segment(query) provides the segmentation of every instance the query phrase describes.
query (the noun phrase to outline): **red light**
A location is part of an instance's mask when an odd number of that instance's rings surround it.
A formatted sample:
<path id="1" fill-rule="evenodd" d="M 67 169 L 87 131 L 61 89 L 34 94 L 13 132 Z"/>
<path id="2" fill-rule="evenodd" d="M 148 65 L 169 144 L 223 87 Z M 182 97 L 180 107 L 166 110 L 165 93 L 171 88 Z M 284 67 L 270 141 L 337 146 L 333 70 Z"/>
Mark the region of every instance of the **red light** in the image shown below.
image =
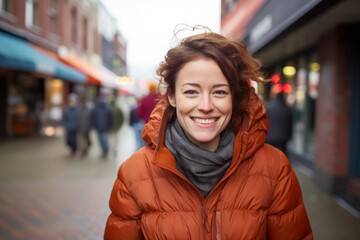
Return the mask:
<path id="1" fill-rule="evenodd" d="M 274 84 L 273 87 L 273 91 L 276 93 L 282 92 L 287 93 L 287 94 L 292 92 L 292 86 L 289 84 Z"/>
<path id="2" fill-rule="evenodd" d="M 276 93 L 278 93 L 282 91 L 282 87 L 281 84 L 275 84 L 273 87 L 273 91 Z"/>
<path id="3" fill-rule="evenodd" d="M 282 91 L 286 93 L 291 93 L 292 91 L 292 86 L 289 84 L 284 84 L 282 87 Z"/>
<path id="4" fill-rule="evenodd" d="M 272 83 L 276 83 L 280 82 L 280 78 L 281 80 L 280 74 L 273 74 L 271 77 L 271 79 Z"/>

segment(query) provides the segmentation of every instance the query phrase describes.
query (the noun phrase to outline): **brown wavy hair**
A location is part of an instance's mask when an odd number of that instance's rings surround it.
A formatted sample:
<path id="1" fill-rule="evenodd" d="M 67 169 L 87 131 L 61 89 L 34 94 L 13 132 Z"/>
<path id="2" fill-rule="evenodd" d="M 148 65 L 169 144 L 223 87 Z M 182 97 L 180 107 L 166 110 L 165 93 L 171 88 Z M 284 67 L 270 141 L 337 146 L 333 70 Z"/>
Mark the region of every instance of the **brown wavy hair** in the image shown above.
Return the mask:
<path id="1" fill-rule="evenodd" d="M 176 47 L 169 50 L 165 56 L 165 60 L 161 62 L 156 72 L 160 78 L 160 84 L 166 86 L 166 95 L 175 95 L 175 82 L 178 73 L 185 64 L 199 58 L 206 58 L 211 59 L 217 63 L 229 84 L 232 95 L 233 113 L 230 125 L 236 132 L 245 120 L 248 114 L 247 109 L 249 99 L 250 91 L 253 91 L 249 80 L 264 82 L 260 76 L 260 71 L 261 65 L 259 61 L 253 58 L 247 50 L 244 43 L 231 40 L 219 34 L 211 32 L 206 32 L 184 38 Z"/>

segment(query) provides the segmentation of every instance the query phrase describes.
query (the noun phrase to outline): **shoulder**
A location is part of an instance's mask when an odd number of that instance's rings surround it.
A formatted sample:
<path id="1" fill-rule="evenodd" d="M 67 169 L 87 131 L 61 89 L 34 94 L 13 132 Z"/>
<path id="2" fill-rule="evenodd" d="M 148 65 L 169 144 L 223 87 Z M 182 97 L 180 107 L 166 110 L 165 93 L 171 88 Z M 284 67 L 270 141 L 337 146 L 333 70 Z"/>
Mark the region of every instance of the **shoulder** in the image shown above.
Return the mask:
<path id="1" fill-rule="evenodd" d="M 288 175 L 292 170 L 292 168 L 288 158 L 287 157 L 283 152 L 272 146 L 268 144 L 264 144 L 264 146 L 262 147 L 255 153 L 254 158 L 254 165 L 253 167 L 260 171 L 265 175 L 267 175 L 272 178 L 274 179 L 278 179 L 281 175 L 285 174 Z"/>
<path id="2" fill-rule="evenodd" d="M 143 147 L 137 151 L 121 164 L 119 168 L 118 174 L 118 178 L 124 182 L 129 188 L 133 185 L 142 181 L 148 180 L 150 177 L 152 169 L 153 150 L 148 147 Z"/>

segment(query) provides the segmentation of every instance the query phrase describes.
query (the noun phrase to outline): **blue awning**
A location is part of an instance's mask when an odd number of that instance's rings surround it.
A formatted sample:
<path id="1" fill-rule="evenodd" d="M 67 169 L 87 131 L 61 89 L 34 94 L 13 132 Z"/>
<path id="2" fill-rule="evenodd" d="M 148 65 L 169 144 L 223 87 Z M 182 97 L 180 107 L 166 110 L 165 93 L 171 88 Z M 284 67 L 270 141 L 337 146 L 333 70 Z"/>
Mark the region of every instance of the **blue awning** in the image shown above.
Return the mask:
<path id="1" fill-rule="evenodd" d="M 26 41 L 12 35 L 8 34 L 4 32 L 0 32 L 0 68 L 7 68 L 20 71 L 34 72 L 48 75 L 65 80 L 75 82 L 82 83 L 86 83 L 87 77 L 83 73 L 64 64 L 43 54 L 38 51 L 33 47 Z"/>

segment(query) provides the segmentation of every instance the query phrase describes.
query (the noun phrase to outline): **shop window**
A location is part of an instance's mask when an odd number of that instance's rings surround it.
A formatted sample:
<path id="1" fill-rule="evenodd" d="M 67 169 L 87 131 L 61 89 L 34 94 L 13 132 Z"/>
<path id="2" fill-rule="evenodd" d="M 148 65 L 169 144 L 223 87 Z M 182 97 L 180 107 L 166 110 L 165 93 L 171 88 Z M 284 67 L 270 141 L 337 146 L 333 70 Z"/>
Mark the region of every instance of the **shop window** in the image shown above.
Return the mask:
<path id="1" fill-rule="evenodd" d="M 315 138 L 315 119 L 316 109 L 315 109 L 318 92 L 319 72 L 320 66 L 316 60 L 316 54 L 314 53 L 308 55 L 302 55 L 297 61 L 297 72 L 294 81 L 294 102 L 293 106 L 294 112 L 294 119 L 293 128 L 294 132 L 291 147 L 294 152 L 304 157 L 308 161 L 312 162 L 314 159 L 314 151 L 316 143 Z"/>
<path id="2" fill-rule="evenodd" d="M 9 110 L 10 135 L 15 136 L 28 136 L 40 133 L 39 132 L 40 120 L 40 114 L 42 107 L 44 99 L 44 83 L 43 79 L 31 78 L 25 75 L 20 75 L 13 79 L 9 88 L 8 102 Z"/>
<path id="3" fill-rule="evenodd" d="M 320 65 L 319 63 L 314 61 L 315 62 L 311 62 L 309 66 L 309 96 L 313 99 L 317 99 L 318 93 L 318 85 L 320 77 Z"/>

